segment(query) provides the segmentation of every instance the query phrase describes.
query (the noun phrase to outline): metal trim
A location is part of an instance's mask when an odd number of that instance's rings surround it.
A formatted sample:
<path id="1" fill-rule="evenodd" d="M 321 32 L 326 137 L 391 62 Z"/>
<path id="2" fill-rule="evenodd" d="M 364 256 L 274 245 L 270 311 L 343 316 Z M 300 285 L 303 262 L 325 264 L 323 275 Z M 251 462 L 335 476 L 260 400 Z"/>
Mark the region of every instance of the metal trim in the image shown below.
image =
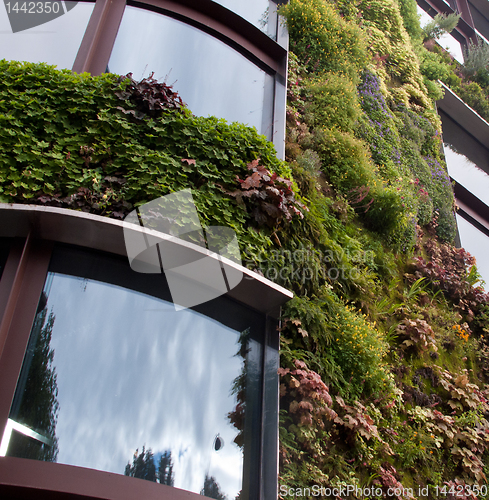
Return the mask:
<path id="1" fill-rule="evenodd" d="M 210 0 L 141 0 L 127 3 L 134 6 L 149 10 L 154 10 L 183 21 L 213 35 L 239 52 L 270 73 L 285 76 L 287 51 L 277 43 L 256 27 L 232 11 Z M 126 4 L 126 0 L 97 0 L 73 67 L 73 72 L 89 72 L 96 76 L 106 71 L 112 49 Z"/>
<path id="2" fill-rule="evenodd" d="M 36 238 L 80 246 L 126 256 L 123 228 L 128 226 L 121 221 L 78 211 L 52 207 L 2 203 L 0 207 L 0 236 L 13 237 L 26 236 L 31 229 Z M 189 256 L 189 262 L 204 257 L 211 257 L 236 270 L 242 272 L 244 276 L 240 283 L 226 295 L 251 308 L 278 318 L 280 306 L 292 298 L 293 294 L 284 288 L 241 266 L 201 247 L 133 224 L 132 231 L 165 240 L 175 253 Z"/>
<path id="3" fill-rule="evenodd" d="M 72 71 L 78 73 L 88 72 L 94 75 L 100 75 L 106 71 L 107 66 L 122 18 L 126 4 L 126 0 L 96 0 L 95 6 L 73 65 Z"/>
<path id="4" fill-rule="evenodd" d="M 0 493 L 3 498 L 17 498 L 37 500 L 46 499 L 52 500 L 65 499 L 78 499 L 133 500 L 139 498 L 147 500 L 197 500 L 205 498 L 200 495 L 173 487 L 112 473 L 85 468 L 39 461 L 9 457 L 1 457 L 0 462 Z"/>
<path id="5" fill-rule="evenodd" d="M 6 339 L 0 360 L 0 400 L 0 429 L 4 429 L 8 421 L 10 410 L 30 333 L 44 284 L 51 255 L 52 245 L 47 242 L 31 242 L 31 235 L 25 242 L 23 253 L 18 263 L 16 275 L 14 280 L 6 310 L 2 320 L 1 328 L 5 330 Z"/>

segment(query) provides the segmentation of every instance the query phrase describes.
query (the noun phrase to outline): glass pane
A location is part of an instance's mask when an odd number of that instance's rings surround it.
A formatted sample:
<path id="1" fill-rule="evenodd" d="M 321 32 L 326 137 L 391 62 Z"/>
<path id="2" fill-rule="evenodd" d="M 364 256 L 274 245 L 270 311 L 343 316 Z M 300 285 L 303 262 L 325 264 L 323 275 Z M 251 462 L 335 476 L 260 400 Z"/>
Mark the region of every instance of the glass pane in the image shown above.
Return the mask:
<path id="1" fill-rule="evenodd" d="M 268 22 L 269 4 L 276 10 L 276 5 L 268 0 L 248 0 L 244 2 L 243 0 L 213 0 L 217 3 L 225 7 L 234 12 L 265 32 L 267 32 Z"/>
<path id="2" fill-rule="evenodd" d="M 9 239 L 5 238 L 0 238 L 0 278 L 1 278 L 8 256 L 10 247 L 10 243 Z"/>
<path id="3" fill-rule="evenodd" d="M 476 258 L 477 264 L 477 269 L 486 283 L 485 290 L 489 292 L 489 259 L 487 251 L 489 247 L 489 238 L 475 227 L 458 214 L 457 217 L 457 222 L 462 246 Z"/>
<path id="4" fill-rule="evenodd" d="M 449 144 L 444 144 L 444 151 L 448 169 L 450 176 L 458 183 L 463 186 L 473 194 L 489 206 L 489 175 L 464 155 L 456 152 Z"/>
<path id="5" fill-rule="evenodd" d="M 75 59 L 89 20 L 94 7 L 94 3 L 78 2 L 73 7 L 74 2 L 52 1 L 44 4 L 61 10 L 64 14 L 46 23 L 21 31 L 13 32 L 7 13 L 8 5 L 13 9 L 16 2 L 10 2 L 0 8 L 0 59 L 32 62 L 36 63 L 43 62 L 56 66 L 60 69 L 71 69 Z M 22 6 L 23 2 L 17 2 Z"/>
<path id="6" fill-rule="evenodd" d="M 264 101 L 268 111 L 273 105 L 273 86 L 269 84 L 273 79 L 243 56 L 219 40 L 191 26 L 159 14 L 132 7 L 126 7 L 109 63 L 109 70 L 114 73 L 123 75 L 131 72 L 136 80 L 153 73 L 155 77 L 173 86 L 195 115 L 202 116 L 212 115 L 231 121 L 236 121 L 256 127 L 259 132 L 269 135 L 271 123 L 264 123 Z"/>
<path id="7" fill-rule="evenodd" d="M 67 255 L 81 277 L 58 272 L 66 263 L 52 266 L 57 272 L 49 272 L 32 332 L 11 410 L 9 424 L 13 427 L 6 455 L 33 458 L 118 473 L 162 483 L 211 496 L 217 491 L 233 499 L 241 492 L 246 448 L 245 427 L 251 426 L 245 410 L 259 383 L 256 373 L 260 348 L 250 332 L 256 329 L 246 310 L 241 309 L 240 322 L 252 326 L 236 329 L 236 319 L 224 323 L 191 309 L 176 311 L 173 304 L 163 299 L 120 286 L 104 282 L 110 263 L 103 259 L 78 258 L 76 253 Z M 236 306 L 222 302 L 211 307 L 236 315 Z M 120 277 L 122 268 L 119 260 L 111 270 Z M 127 269 L 127 280 L 134 279 L 134 273 Z M 136 279 L 151 280 L 148 276 L 138 275 Z M 256 400 L 250 407 L 260 408 Z M 93 279 L 96 273 L 102 280 Z"/>

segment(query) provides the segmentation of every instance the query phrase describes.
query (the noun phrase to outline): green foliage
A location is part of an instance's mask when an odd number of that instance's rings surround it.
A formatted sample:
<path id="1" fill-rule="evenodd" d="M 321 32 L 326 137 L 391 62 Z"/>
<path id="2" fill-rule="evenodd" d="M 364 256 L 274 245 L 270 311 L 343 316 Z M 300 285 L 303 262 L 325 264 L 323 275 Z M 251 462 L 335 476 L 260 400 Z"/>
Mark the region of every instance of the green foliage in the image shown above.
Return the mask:
<path id="1" fill-rule="evenodd" d="M 318 73 L 329 71 L 347 76 L 352 79 L 356 78 L 359 71 L 363 68 L 367 61 L 362 32 L 358 26 L 343 19 L 332 5 L 322 0 L 292 0 L 286 5 L 280 8 L 280 13 L 285 17 L 288 30 L 292 41 L 291 48 L 303 63 L 307 71 Z"/>
<path id="2" fill-rule="evenodd" d="M 413 41 L 416 41 L 421 39 L 423 35 L 423 32 L 420 26 L 419 17 L 417 10 L 417 5 L 416 0 L 398 0 L 399 7 L 405 29 L 410 36 Z"/>
<path id="3" fill-rule="evenodd" d="M 489 45 L 479 38 L 477 43 L 469 41 L 467 48 L 464 51 L 464 59 L 463 70 L 466 76 L 472 76 L 482 71 L 487 70 L 489 63 Z"/>
<path id="4" fill-rule="evenodd" d="M 427 25 L 422 28 L 424 33 L 424 40 L 437 40 L 445 34 L 450 33 L 457 25 L 460 18 L 460 14 L 452 13 L 447 15 L 442 13 L 438 13 Z"/>
<path id="5" fill-rule="evenodd" d="M 316 79 L 310 82 L 306 88 L 309 95 L 305 107 L 305 119 L 308 125 L 317 127 L 336 128 L 344 132 L 350 132 L 354 127 L 356 121 L 360 114 L 360 109 L 355 85 L 347 77 L 332 73 L 328 73 L 321 78 Z"/>
<path id="6" fill-rule="evenodd" d="M 327 380 L 332 380 L 345 396 L 354 399 L 362 395 L 388 393 L 392 390 L 391 379 L 384 361 L 388 347 L 381 334 L 361 313 L 350 306 L 341 304 L 336 297 L 324 291 L 321 299 L 315 298 L 308 300 L 304 298 L 295 298 L 285 306 L 286 324 L 284 325 L 286 338 L 291 338 L 290 348 L 296 349 L 301 346 L 306 346 L 319 359 L 318 366 L 328 368 L 331 370 L 319 370 L 320 375 Z"/>
<path id="7" fill-rule="evenodd" d="M 474 82 L 462 83 L 457 92 L 460 98 L 467 104 L 484 117 L 489 117 L 489 100 L 485 91 L 481 88 L 479 84 L 473 81 Z"/>
<path id="8" fill-rule="evenodd" d="M 204 225 L 226 225 L 236 230 L 243 245 L 265 248 L 271 244 L 267 236 L 247 229 L 251 216 L 221 191 L 218 185 L 237 186 L 236 176 L 245 177 L 248 172 L 246 165 L 259 157 L 262 164 L 272 172 L 288 177 L 291 173 L 284 164 L 277 160 L 273 146 L 253 129 L 237 124 L 229 124 L 215 118 L 196 118 L 186 110 L 166 111 L 158 118 L 137 119 L 127 111 L 132 111 L 130 100 L 122 101 L 116 94 L 124 93 L 127 80 L 120 83 L 117 76 L 108 74 L 94 78 L 65 71 L 59 72 L 48 66 L 1 61 L 0 66 L 3 84 L 0 90 L 0 142 L 0 195 L 4 201 L 35 203 L 79 209 L 89 212 L 121 218 L 134 207 L 171 192 L 191 187 Z"/>

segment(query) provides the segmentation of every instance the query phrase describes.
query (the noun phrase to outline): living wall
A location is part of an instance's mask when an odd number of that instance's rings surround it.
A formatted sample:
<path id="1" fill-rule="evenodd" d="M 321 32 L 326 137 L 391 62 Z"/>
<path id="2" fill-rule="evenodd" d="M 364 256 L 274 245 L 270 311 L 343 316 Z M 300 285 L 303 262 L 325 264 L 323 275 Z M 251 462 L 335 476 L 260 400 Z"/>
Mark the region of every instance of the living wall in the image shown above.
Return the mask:
<path id="1" fill-rule="evenodd" d="M 244 264 L 296 293 L 283 312 L 281 360 L 280 490 L 284 498 L 314 496 L 304 488 L 359 487 L 348 496 L 361 498 L 364 487 L 376 487 L 376 497 L 387 496 L 390 488 L 399 488 L 397 497 L 419 497 L 418 488 L 429 487 L 429 496 L 458 485 L 471 485 L 469 496 L 486 481 L 489 435 L 487 392 L 489 313 L 488 298 L 480 287 L 473 258 L 464 250 L 454 248 L 455 221 L 453 196 L 441 148 L 440 123 L 431 101 L 440 90 L 421 57 L 420 27 L 409 0 L 366 0 L 359 2 L 315 0 L 292 0 L 282 10 L 290 35 L 286 162 L 277 160 L 272 146 L 253 129 L 212 118 L 195 118 L 170 88 L 149 78 L 139 83 L 113 75 L 97 77 L 60 72 L 44 65 L 0 62 L 0 201 L 65 207 L 118 218 L 151 199 L 185 188 L 192 188 L 203 225 L 229 225 L 238 233 Z"/>

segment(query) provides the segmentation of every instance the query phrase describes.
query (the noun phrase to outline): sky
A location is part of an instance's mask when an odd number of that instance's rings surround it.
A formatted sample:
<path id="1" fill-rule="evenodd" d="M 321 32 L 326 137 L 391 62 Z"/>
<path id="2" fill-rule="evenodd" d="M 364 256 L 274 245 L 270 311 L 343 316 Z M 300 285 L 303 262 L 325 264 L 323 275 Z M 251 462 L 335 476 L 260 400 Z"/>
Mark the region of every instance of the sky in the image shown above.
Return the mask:
<path id="1" fill-rule="evenodd" d="M 90 280 L 50 273 L 52 277 L 47 307 L 55 316 L 51 345 L 57 377 L 59 412 L 56 428 L 59 450 L 57 462 L 123 474 L 127 463 L 131 462 L 136 449 L 151 448 L 155 455 L 171 449 L 174 462 L 175 487 L 200 493 L 206 474 L 212 475 L 229 498 L 234 498 L 241 488 L 243 461 L 242 451 L 233 441 L 238 432 L 228 420 L 227 414 L 235 408 L 236 398 L 232 391 L 234 380 L 242 373 L 243 359 L 237 356 L 239 333 L 207 317 L 190 310 L 176 311 L 171 303 L 116 286 Z M 224 440 L 224 447 L 216 452 L 213 446 L 217 434 Z"/>

